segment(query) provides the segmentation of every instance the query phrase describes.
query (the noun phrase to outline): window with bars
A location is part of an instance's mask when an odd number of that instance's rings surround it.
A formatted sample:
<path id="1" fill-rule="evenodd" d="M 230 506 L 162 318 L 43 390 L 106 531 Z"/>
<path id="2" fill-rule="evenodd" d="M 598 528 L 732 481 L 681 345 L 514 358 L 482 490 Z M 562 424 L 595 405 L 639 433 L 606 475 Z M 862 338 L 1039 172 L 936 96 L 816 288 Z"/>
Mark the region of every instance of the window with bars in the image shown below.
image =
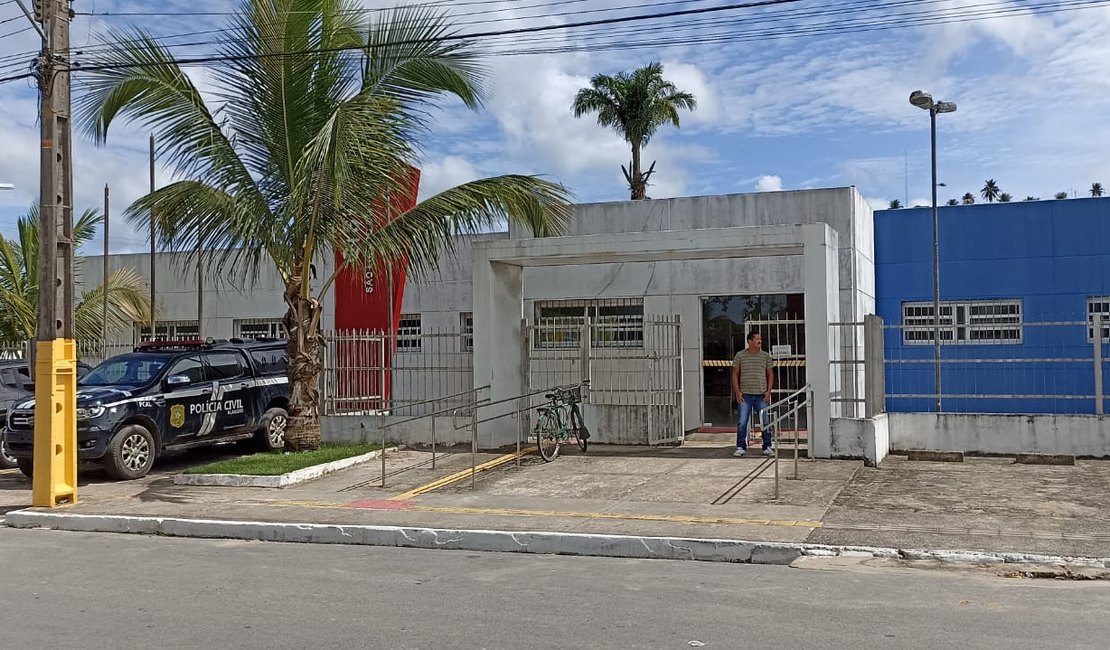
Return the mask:
<path id="1" fill-rule="evenodd" d="M 397 336 L 397 347 L 398 351 L 420 351 L 422 342 L 421 337 L 421 314 L 401 314 L 398 325 Z"/>
<path id="2" fill-rule="evenodd" d="M 245 339 L 285 339 L 284 329 L 280 319 L 237 319 L 234 322 L 235 337 Z"/>
<path id="3" fill-rule="evenodd" d="M 1022 300 L 979 300 L 975 301 L 945 301 L 940 304 L 939 332 L 941 344 L 1020 344 L 1023 340 L 1023 323 Z M 903 342 L 908 345 L 923 344 L 932 345 L 934 340 L 933 302 L 903 302 Z"/>
<path id="4" fill-rule="evenodd" d="M 535 328 L 534 345 L 540 349 L 571 348 L 580 346 L 582 330 L 589 317 L 591 325 L 590 337 L 592 347 L 643 347 L 643 300 L 602 300 L 589 300 L 540 301 L 535 304 Z"/>
<path id="5" fill-rule="evenodd" d="M 1101 315 L 1101 340 L 1104 342 L 1110 342 L 1110 296 L 1103 296 L 1101 297 L 1092 297 L 1087 300 L 1087 319 L 1089 324 L 1087 330 L 1087 337 L 1088 341 L 1093 343 L 1095 339 L 1094 326 L 1095 314 Z"/>
<path id="6" fill-rule="evenodd" d="M 460 331 L 462 335 L 462 344 L 465 351 L 473 351 L 473 316 L 472 312 L 460 312 Z"/>
<path id="7" fill-rule="evenodd" d="M 150 326 L 136 323 L 135 328 L 135 342 L 158 341 L 171 341 L 194 340 L 199 338 L 199 326 L 196 320 L 191 321 L 160 321 L 156 323 L 153 336 L 152 337 Z"/>

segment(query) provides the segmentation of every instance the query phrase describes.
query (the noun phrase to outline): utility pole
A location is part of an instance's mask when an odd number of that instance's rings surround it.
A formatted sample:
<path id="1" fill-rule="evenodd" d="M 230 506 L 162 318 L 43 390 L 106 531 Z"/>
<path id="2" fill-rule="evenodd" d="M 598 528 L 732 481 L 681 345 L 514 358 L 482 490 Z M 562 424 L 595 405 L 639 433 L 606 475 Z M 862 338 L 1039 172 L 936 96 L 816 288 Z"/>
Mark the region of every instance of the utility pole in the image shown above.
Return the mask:
<path id="1" fill-rule="evenodd" d="M 72 163 L 70 73 L 70 0 L 35 0 L 35 20 L 44 23 L 46 40 L 36 64 L 40 93 L 40 125 L 41 129 L 40 172 L 39 274 L 38 324 L 35 363 L 35 405 L 32 503 L 37 507 L 53 507 L 62 502 L 76 503 L 76 353 L 74 337 L 74 298 L 72 221 Z"/>
<path id="2" fill-rule="evenodd" d="M 197 284 L 197 307 L 198 339 L 205 340 L 204 325 L 204 277 L 203 254 L 203 239 L 198 237 L 196 280 Z"/>
<path id="3" fill-rule="evenodd" d="M 103 268 L 102 285 L 106 288 L 103 293 L 102 314 L 101 356 L 107 359 L 108 315 L 109 307 L 107 286 L 108 278 L 110 272 L 109 263 L 110 203 L 109 186 L 105 183 L 104 192 L 104 217 L 103 240 Z"/>
<path id="4" fill-rule="evenodd" d="M 155 221 L 155 214 L 152 207 L 150 217 L 150 303 L 151 307 L 150 318 L 150 341 L 157 340 L 156 331 L 156 241 L 157 231 Z M 155 137 L 152 132 L 149 139 L 149 188 L 152 195 L 155 190 Z"/>

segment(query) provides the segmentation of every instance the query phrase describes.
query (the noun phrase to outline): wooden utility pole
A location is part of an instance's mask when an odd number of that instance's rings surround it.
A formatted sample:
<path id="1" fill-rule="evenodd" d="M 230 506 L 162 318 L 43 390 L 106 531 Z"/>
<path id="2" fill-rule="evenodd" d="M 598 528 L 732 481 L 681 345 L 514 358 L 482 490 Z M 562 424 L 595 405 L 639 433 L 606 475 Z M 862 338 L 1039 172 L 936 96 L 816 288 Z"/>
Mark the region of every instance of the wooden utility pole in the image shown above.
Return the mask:
<path id="1" fill-rule="evenodd" d="M 76 502 L 76 354 L 74 338 L 74 291 L 73 258 L 71 102 L 70 93 L 70 0 L 35 0 L 36 20 L 45 24 L 45 43 L 36 65 L 41 96 L 40 107 L 41 144 L 40 159 L 39 286 L 37 341 L 35 363 L 35 422 L 33 469 L 33 506 L 54 507 L 60 502 Z"/>
<path id="2" fill-rule="evenodd" d="M 101 357 L 107 359 L 108 322 L 109 300 L 107 288 L 108 277 L 110 272 L 109 257 L 110 211 L 110 203 L 109 186 L 105 183 L 104 192 L 103 262 L 102 286 L 106 289 L 103 293 L 102 315 Z"/>
<path id="3" fill-rule="evenodd" d="M 156 333 L 156 246 L 157 229 L 155 222 L 155 214 L 152 207 L 150 217 L 150 303 L 151 307 L 150 318 L 150 341 L 157 340 Z M 155 190 L 155 137 L 152 132 L 149 139 L 149 188 L 152 195 Z"/>

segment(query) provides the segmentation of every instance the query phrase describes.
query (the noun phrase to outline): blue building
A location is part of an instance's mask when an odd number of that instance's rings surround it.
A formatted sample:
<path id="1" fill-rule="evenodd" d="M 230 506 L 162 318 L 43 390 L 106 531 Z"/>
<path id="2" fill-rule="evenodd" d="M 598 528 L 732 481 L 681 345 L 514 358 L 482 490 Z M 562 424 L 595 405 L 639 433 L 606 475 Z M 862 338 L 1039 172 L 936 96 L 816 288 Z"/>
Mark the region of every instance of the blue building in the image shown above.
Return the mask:
<path id="1" fill-rule="evenodd" d="M 1095 413 L 1095 334 L 1091 325 L 1097 312 L 1104 316 L 1100 341 L 1103 376 L 1110 385 L 1110 365 L 1105 362 L 1110 334 L 1110 197 L 939 207 L 939 227 L 943 412 L 1022 413 Z M 876 310 L 888 327 L 885 339 L 888 410 L 898 412 L 928 412 L 934 409 L 932 223 L 929 207 L 875 212 Z"/>

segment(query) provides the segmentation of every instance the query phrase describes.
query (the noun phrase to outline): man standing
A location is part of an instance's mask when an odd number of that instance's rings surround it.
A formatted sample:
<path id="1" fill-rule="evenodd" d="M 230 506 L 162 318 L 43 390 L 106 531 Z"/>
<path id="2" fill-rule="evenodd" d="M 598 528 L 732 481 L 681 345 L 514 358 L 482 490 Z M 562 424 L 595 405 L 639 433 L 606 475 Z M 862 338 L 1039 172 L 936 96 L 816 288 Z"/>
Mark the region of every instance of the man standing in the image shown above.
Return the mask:
<path id="1" fill-rule="evenodd" d="M 738 404 L 737 448 L 733 455 L 737 457 L 745 456 L 747 448 L 747 428 L 753 408 L 762 415 L 762 451 L 764 456 L 772 456 L 774 452 L 772 446 L 772 433 L 765 410 L 771 402 L 771 396 L 774 380 L 771 355 L 762 350 L 762 336 L 757 332 L 752 330 L 747 336 L 747 347 L 735 356 L 732 371 L 732 392 Z"/>

